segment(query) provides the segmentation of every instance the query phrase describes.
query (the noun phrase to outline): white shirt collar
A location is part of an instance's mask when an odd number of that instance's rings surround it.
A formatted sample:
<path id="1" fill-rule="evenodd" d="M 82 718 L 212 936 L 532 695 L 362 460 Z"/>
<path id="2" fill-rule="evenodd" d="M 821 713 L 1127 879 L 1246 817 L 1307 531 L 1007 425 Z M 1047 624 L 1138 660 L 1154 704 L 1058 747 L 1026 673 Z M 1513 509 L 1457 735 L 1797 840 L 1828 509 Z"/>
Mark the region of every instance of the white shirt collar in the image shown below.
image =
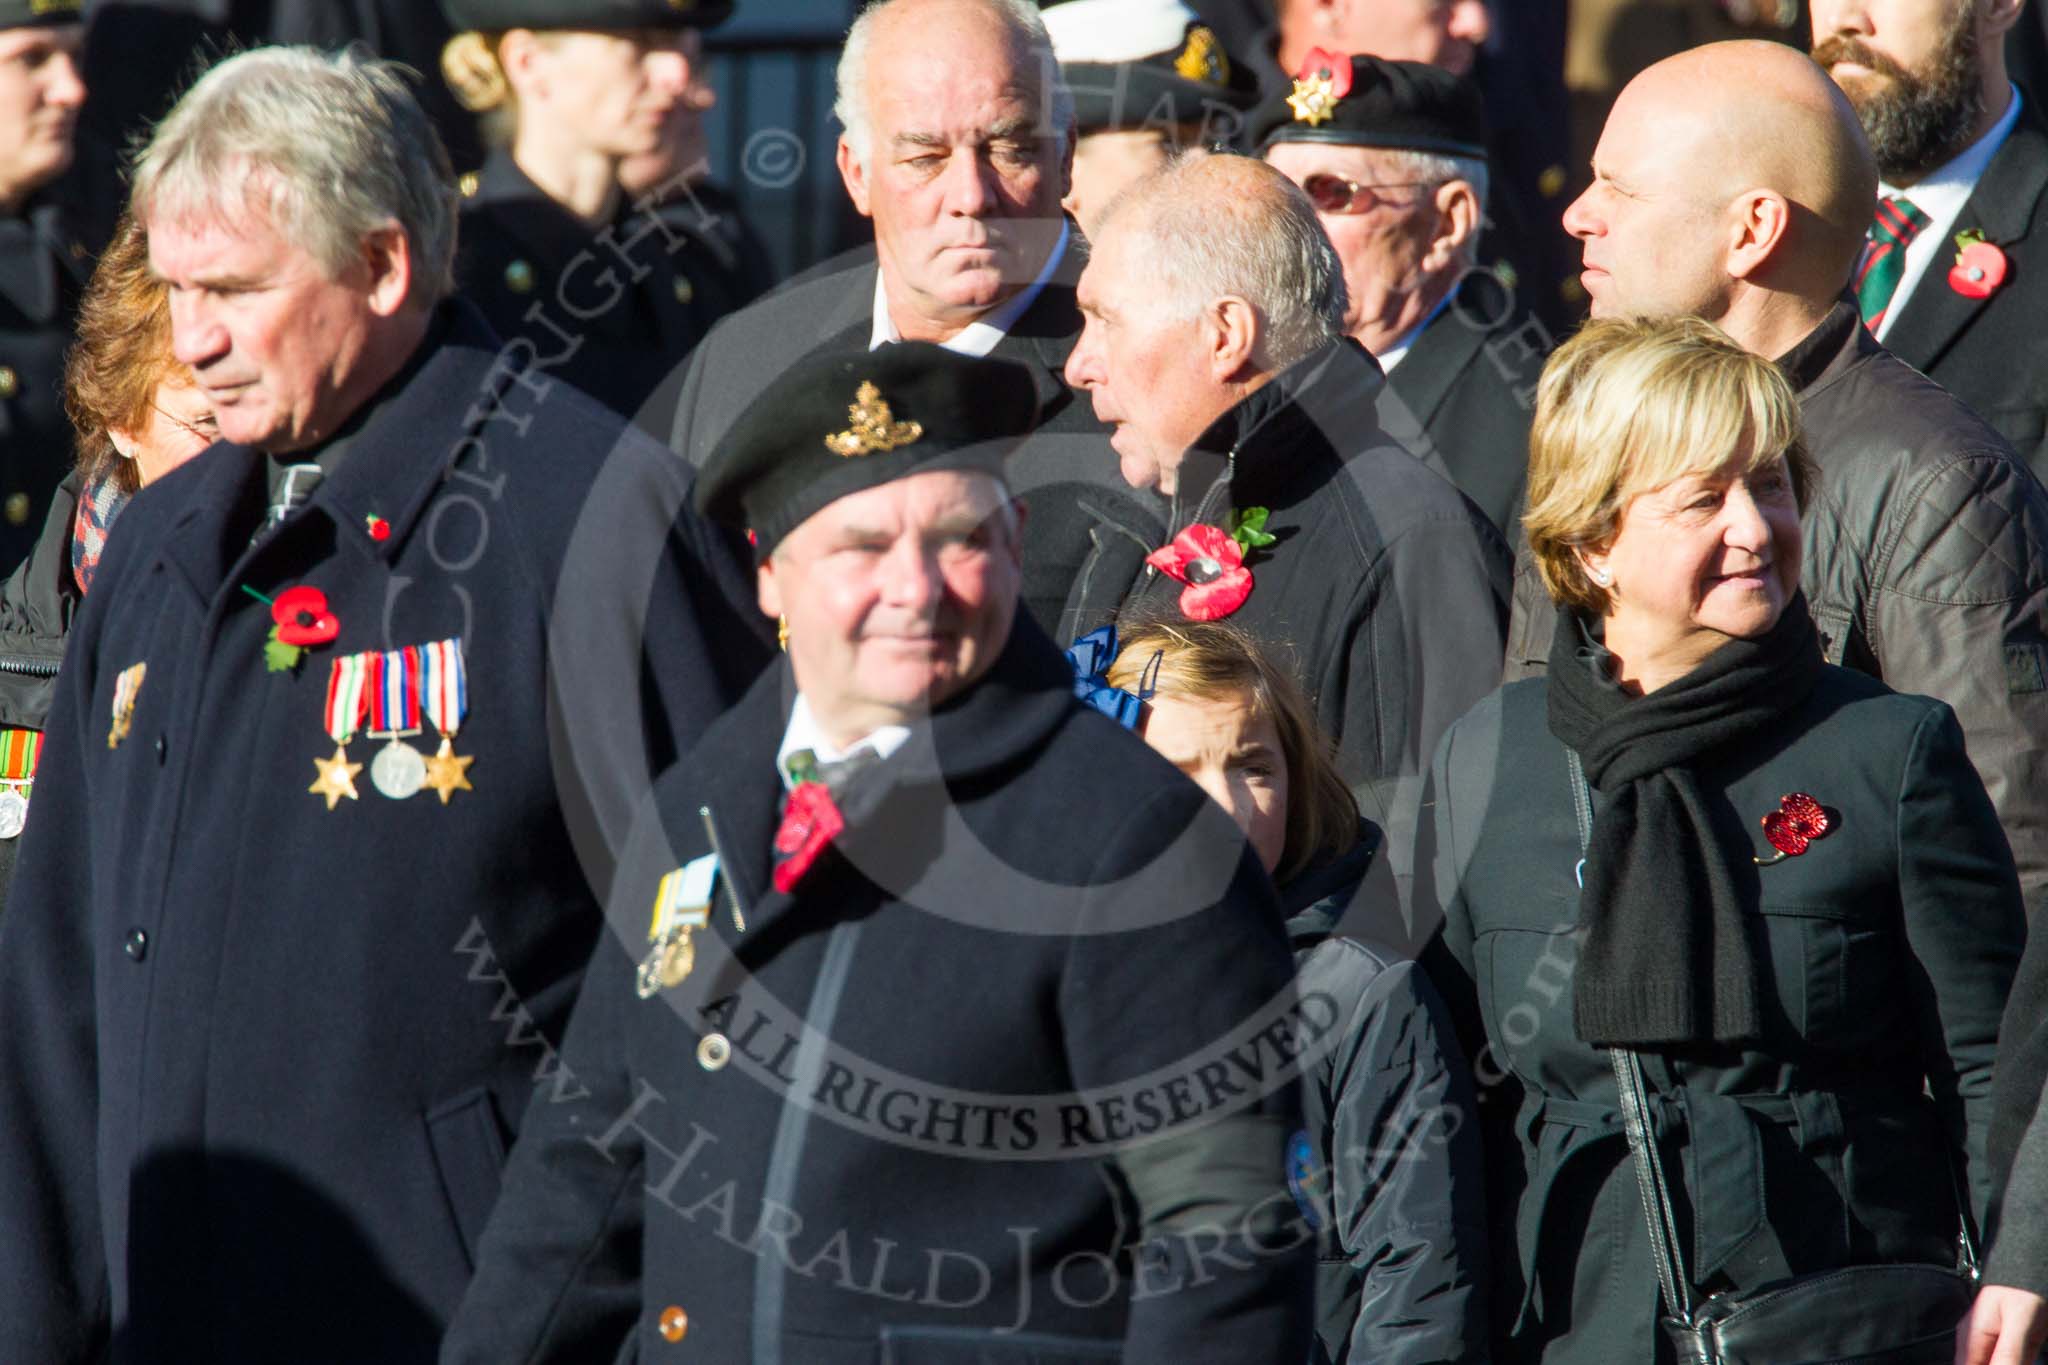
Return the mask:
<path id="1" fill-rule="evenodd" d="M 1447 307 L 1456 292 L 1455 286 L 1421 319 L 1394 342 L 1374 355 L 1384 375 L 1391 373 L 1404 357 L 1422 333 Z"/>
<path id="2" fill-rule="evenodd" d="M 1904 189 L 1880 182 L 1880 199 L 1902 194 L 1928 219 L 1908 248 L 1899 284 L 1876 336 L 1881 341 L 1889 334 L 1916 286 L 1938 262 L 1951 262 L 1955 252 L 1951 235 L 1979 179 L 2014 127 L 2021 112 L 2022 97 L 2016 87 L 2009 87 L 2011 95 L 2007 110 L 1989 130 L 1964 151 L 1913 186 Z M 1946 276 L 1945 266 L 1936 276 Z"/>
<path id="3" fill-rule="evenodd" d="M 1063 220 L 1059 237 L 1040 272 L 1031 284 L 970 324 L 942 345 L 945 349 L 974 358 L 986 358 L 1034 302 L 1052 278 L 1069 244 L 1072 223 Z M 889 311 L 882 272 L 878 266 L 874 298 L 870 350 L 902 339 Z"/>
<path id="4" fill-rule="evenodd" d="M 908 727 L 892 725 L 878 728 L 843 750 L 835 747 L 825 738 L 805 697 L 799 692 L 795 700 L 788 725 L 776 755 L 776 767 L 786 788 L 791 785 L 788 768 L 790 756 L 800 750 L 810 750 L 819 763 L 840 762 L 862 748 L 870 749 L 881 759 L 886 760 L 907 741 L 911 733 Z"/>

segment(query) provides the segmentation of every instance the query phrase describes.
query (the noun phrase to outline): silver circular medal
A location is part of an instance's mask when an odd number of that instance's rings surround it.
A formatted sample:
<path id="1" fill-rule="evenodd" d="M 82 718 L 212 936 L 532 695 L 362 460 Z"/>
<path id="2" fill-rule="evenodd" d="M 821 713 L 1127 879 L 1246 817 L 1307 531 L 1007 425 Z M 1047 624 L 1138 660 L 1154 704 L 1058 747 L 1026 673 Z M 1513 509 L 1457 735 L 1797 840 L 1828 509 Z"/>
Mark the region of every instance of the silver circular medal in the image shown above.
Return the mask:
<path id="1" fill-rule="evenodd" d="M 18 837 L 24 830 L 28 811 L 28 800 L 17 790 L 11 788 L 0 792 L 0 840 L 11 840 Z"/>
<path id="2" fill-rule="evenodd" d="M 371 765 L 371 781 L 376 790 L 387 798 L 398 800 L 410 798 L 422 789 L 426 776 L 426 761 L 417 751 L 397 739 L 393 740 L 376 754 Z"/>

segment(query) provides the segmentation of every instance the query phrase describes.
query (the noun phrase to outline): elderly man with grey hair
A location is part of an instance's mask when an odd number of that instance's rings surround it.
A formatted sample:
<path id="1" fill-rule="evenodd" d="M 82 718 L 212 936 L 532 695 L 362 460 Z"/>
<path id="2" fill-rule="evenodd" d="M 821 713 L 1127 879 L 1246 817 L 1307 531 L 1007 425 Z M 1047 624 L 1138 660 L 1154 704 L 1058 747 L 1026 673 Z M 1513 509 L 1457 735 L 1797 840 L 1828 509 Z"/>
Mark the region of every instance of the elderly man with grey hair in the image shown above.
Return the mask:
<path id="1" fill-rule="evenodd" d="M 1508 537 L 1525 479 L 1535 386 L 1549 337 L 1521 308 L 1500 273 L 1477 266 L 1490 177 L 1481 92 L 1471 80 L 1427 64 L 1351 55 L 1308 74 L 1284 94 L 1271 94 L 1249 119 L 1248 142 L 1307 193 L 1344 266 L 1349 303 L 1346 328 L 1379 362 L 1388 379 L 1377 406 L 1382 423 L 1404 444 L 1440 457 L 1458 485 Z"/>
<path id="2" fill-rule="evenodd" d="M 683 384 L 673 446 L 700 467 L 748 404 L 796 361 L 821 349 L 922 339 L 966 355 L 1012 360 L 1032 369 L 1040 397 L 1039 426 L 1011 464 L 1012 485 L 1027 508 L 1022 603 L 1044 629 L 1053 630 L 1074 582 L 1091 577 L 1127 580 L 1163 531 L 1157 500 L 1122 487 L 1106 466 L 1103 430 L 1059 375 L 1081 326 L 1072 291 L 1081 266 L 1080 232 L 1060 206 L 1070 187 L 1075 138 L 1074 107 L 1035 4 L 1028 0 L 874 0 L 851 26 L 837 71 L 838 168 L 854 208 L 873 223 L 875 244 L 726 318 L 695 349 Z M 1089 507 L 1114 509 L 1118 520 L 1143 527 L 1141 542 L 1092 540 Z"/>
<path id="3" fill-rule="evenodd" d="M 225 439 L 129 506 L 76 622 L 50 714 L 35 809 L 0 938 L 0 1267 L 0 1360 L 428 1362 L 467 1278 L 504 1154 L 600 928 L 604 846 L 587 819 L 639 793 L 568 787 L 571 761 L 609 777 L 692 741 L 765 650 L 715 597 L 736 564 L 695 514 L 666 515 L 689 493 L 688 470 L 585 398 L 508 371 L 478 314 L 448 297 L 456 218 L 447 160 L 398 69 L 374 60 L 271 47 L 228 58 L 200 79 L 159 127 L 135 170 L 132 204 L 170 294 L 173 349 L 205 392 Z M 635 707 L 656 751 L 573 752 L 596 707 L 611 726 Z M 645 613 L 645 632 L 603 647 L 549 619 L 610 621 Z M 596 521 L 610 564 L 582 556 L 578 513 Z"/>
<path id="4" fill-rule="evenodd" d="M 1507 547 L 1483 514 L 1442 475 L 1384 434 L 1374 413 L 1383 378 L 1371 356 L 1344 332 L 1347 294 L 1341 265 L 1306 196 L 1274 168 L 1238 155 L 1188 157 L 1133 187 L 1105 213 L 1078 293 L 1086 327 L 1066 369 L 1071 383 L 1090 392 L 1097 417 L 1110 424 L 1124 479 L 1169 498 L 1174 539 L 1123 595 L 1076 593 L 1068 625 L 1089 630 L 1116 614 L 1229 620 L 1263 643 L 1287 653 L 1337 747 L 1340 767 L 1370 819 L 1404 829 L 1411 793 L 1445 727 L 1499 683 L 1510 568 Z"/>

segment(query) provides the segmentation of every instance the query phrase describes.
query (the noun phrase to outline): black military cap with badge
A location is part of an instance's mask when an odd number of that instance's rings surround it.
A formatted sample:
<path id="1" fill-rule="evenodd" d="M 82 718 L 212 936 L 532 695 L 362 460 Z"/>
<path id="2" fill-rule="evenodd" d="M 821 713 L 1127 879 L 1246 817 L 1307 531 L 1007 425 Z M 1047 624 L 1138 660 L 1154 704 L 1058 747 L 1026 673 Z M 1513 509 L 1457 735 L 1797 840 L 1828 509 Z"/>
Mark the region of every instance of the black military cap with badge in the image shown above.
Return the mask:
<path id="1" fill-rule="evenodd" d="M 1437 67 L 1414 62 L 1384 60 L 1370 56 L 1345 57 L 1312 48 L 1287 94 L 1269 97 L 1249 116 L 1247 144 L 1257 155 L 1282 142 L 1330 144 L 1412 151 L 1483 161 L 1487 159 L 1485 118 L 1481 93 L 1475 83 Z M 1333 175 L 1310 175 L 1303 188 L 1319 211 L 1332 213 L 1361 212 L 1354 200 L 1365 188 Z"/>
<path id="2" fill-rule="evenodd" d="M 1179 0 L 1068 0 L 1045 8 L 1042 16 L 1074 99 L 1078 131 L 1084 134 L 1117 130 L 1198 128 L 1205 141 L 1229 141 L 1258 97 L 1258 78 L 1249 66 L 1233 61 L 1213 31 L 1199 22 L 1199 16 Z"/>
<path id="3" fill-rule="evenodd" d="M 1249 117 L 1247 144 L 1256 152 L 1281 141 L 1318 142 L 1418 151 L 1457 157 L 1486 158 L 1487 135 L 1482 97 L 1476 83 L 1432 65 L 1362 56 L 1344 57 L 1314 48 L 1304 60 L 1290 91 L 1263 101 Z"/>
<path id="4" fill-rule="evenodd" d="M 695 488 L 697 511 L 717 521 L 750 531 L 758 558 L 765 560 L 779 542 L 816 512 L 839 499 L 910 475 L 937 470 L 971 470 L 1003 477 L 1006 459 L 1035 427 L 1039 400 L 1030 370 L 1008 361 L 968 357 L 927 342 L 900 342 L 874 349 L 818 351 L 780 375 L 748 408 L 708 459 Z"/>
<path id="5" fill-rule="evenodd" d="M 515 28 L 533 30 L 610 30 L 683 27 L 707 29 L 729 18 L 735 7 L 733 0 L 441 0 L 442 8 L 452 27 L 458 30 L 502 31 Z"/>
<path id="6" fill-rule="evenodd" d="M 79 24 L 83 22 L 83 0 L 0 0 L 0 29 L 34 26 Z"/>

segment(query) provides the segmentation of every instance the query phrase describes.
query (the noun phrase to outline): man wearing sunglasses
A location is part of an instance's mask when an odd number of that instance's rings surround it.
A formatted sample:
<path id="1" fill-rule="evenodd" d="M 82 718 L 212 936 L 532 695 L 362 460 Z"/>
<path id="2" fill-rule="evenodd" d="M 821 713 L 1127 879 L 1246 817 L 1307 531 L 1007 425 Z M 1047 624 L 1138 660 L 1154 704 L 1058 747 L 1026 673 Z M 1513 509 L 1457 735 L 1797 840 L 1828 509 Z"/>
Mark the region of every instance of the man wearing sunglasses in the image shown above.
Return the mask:
<path id="1" fill-rule="evenodd" d="M 1422 63 L 1314 54 L 1304 64 L 1292 90 L 1261 104 L 1247 130 L 1266 161 L 1304 188 L 1342 262 L 1349 302 L 1345 330 L 1377 358 L 1388 379 L 1376 404 L 1382 425 L 1413 452 L 1438 455 L 1454 480 L 1499 528 L 1507 528 L 1522 493 L 1533 391 L 1549 335 L 1518 310 L 1511 291 L 1476 261 L 1490 178 L 1480 91 L 1466 79 Z"/>

